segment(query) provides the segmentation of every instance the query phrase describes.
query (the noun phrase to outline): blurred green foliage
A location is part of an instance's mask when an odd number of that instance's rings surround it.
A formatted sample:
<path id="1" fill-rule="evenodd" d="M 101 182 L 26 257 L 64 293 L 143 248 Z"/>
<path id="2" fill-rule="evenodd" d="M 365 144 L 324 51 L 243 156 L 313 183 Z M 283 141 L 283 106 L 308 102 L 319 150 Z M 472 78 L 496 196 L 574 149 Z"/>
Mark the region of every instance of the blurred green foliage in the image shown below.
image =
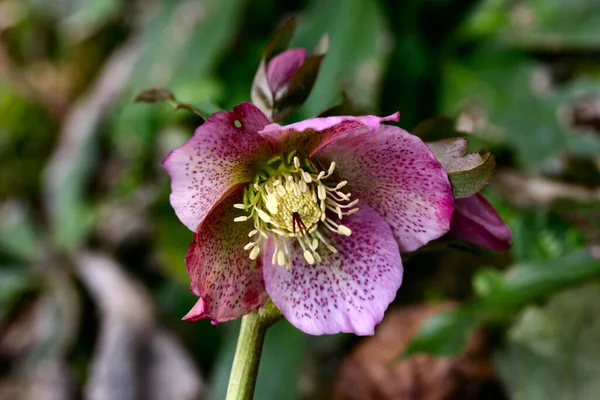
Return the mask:
<path id="1" fill-rule="evenodd" d="M 215 327 L 207 323 L 187 324 L 178 321 L 194 303 L 183 259 L 192 235 L 176 218 L 168 202 L 169 180 L 159 164 L 165 155 L 188 138 L 202 119 L 185 110 L 175 111 L 163 104 L 132 104 L 136 93 L 151 87 L 168 87 L 183 103 L 227 109 L 250 98 L 250 86 L 263 51 L 276 28 L 291 15 L 298 15 L 298 29 L 291 45 L 312 48 L 326 31 L 330 36 L 330 49 L 308 102 L 289 120 L 308 118 L 339 102 L 345 94 L 358 112 L 388 113 L 402 111 L 401 127 L 411 130 L 427 117 L 447 115 L 436 127 L 422 125 L 415 131 L 427 140 L 445 138 L 457 122 L 473 151 L 492 149 L 497 160 L 496 175 L 486 193 L 513 231 L 513 248 L 505 258 L 491 262 L 489 252 L 458 246 L 472 255 L 471 290 L 459 292 L 457 309 L 427 321 L 407 351 L 446 355 L 460 353 L 470 331 L 486 324 L 500 333 L 496 360 L 500 377 L 516 398 L 547 398 L 551 382 L 564 382 L 563 397 L 592 398 L 600 396 L 596 378 L 589 366 L 599 361 L 593 340 L 598 323 L 581 323 L 592 312 L 598 296 L 600 229 L 600 10 L 598 1 L 416 0 L 398 1 L 372 0 L 186 0 L 145 2 L 132 0 L 2 1 L 0 5 L 0 317 L 2 333 L 14 327 L 19 315 L 30 313 L 32 301 L 73 292 L 51 307 L 76 328 L 50 324 L 43 346 L 63 349 L 45 354 L 66 359 L 64 348 L 77 355 L 75 385 L 81 389 L 91 373 L 81 360 L 95 356 L 86 346 L 97 343 L 102 317 L 75 267 L 80 253 L 92 249 L 112 256 L 129 276 L 149 292 L 158 321 L 176 335 L 211 386 L 207 398 L 222 399 L 236 342 L 237 322 Z M 269 331 L 260 372 L 256 399 L 321 398 L 331 392 L 332 381 L 306 384 L 306 368 L 317 368 L 320 375 L 329 376 L 356 339 L 342 335 L 328 342 L 326 338 L 309 338 L 283 321 Z M 427 274 L 433 270 L 456 275 L 465 271 L 444 270 L 457 245 L 442 240 L 430 247 L 437 262 L 424 264 L 418 256 L 405 258 L 406 279 L 395 306 L 407 303 L 403 293 L 411 293 L 410 302 L 424 302 L 442 274 Z M 327 343 L 329 361 L 315 367 L 314 343 Z M 0 356 L 8 369 L 28 352 Z M 417 297 L 406 285 L 426 281 Z M 540 371 L 524 381 L 520 371 Z M 448 298 L 455 290 L 436 294 L 437 298 Z"/>

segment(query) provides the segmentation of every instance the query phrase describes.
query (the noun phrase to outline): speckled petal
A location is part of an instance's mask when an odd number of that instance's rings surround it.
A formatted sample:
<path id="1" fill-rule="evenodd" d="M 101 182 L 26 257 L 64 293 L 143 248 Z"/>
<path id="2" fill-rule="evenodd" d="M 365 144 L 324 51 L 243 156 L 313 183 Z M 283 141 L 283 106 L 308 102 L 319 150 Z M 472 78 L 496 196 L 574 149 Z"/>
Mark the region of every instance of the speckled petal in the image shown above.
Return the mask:
<path id="1" fill-rule="evenodd" d="M 224 111 L 213 114 L 206 122 L 196 129 L 193 137 L 180 147 L 173 150 L 162 162 L 172 179 L 170 201 L 178 217 L 190 230 L 194 231 L 221 197 L 234 185 L 251 180 L 254 174 L 254 163 L 256 159 L 267 155 L 270 151 L 270 143 L 257 133 L 269 122 L 258 108 L 249 103 L 242 103 L 231 112 Z"/>
<path id="2" fill-rule="evenodd" d="M 345 332 L 361 335 L 370 335 L 374 333 L 374 328 L 381 320 L 388 305 L 393 300 L 402 281 L 402 265 L 398 246 L 386 221 L 368 206 L 363 206 L 359 212 L 345 219 L 344 223 L 354 232 L 349 237 L 331 233 L 329 238 L 338 251 L 337 255 L 321 250 L 322 261 L 313 265 L 307 264 L 297 244 L 288 239 L 291 252 L 291 269 L 272 264 L 270 255 L 273 250 L 273 239 L 270 239 L 263 259 L 265 284 L 272 301 L 277 305 L 289 322 L 304 332 L 315 335 Z"/>
<path id="3" fill-rule="evenodd" d="M 241 202 L 243 194 L 243 185 L 237 185 L 209 214 L 199 228 L 186 254 L 185 260 L 187 269 L 191 279 L 191 291 L 201 298 L 183 319 L 191 322 L 210 317 L 213 323 L 222 322 L 237 318 L 246 314 L 264 303 L 267 297 L 264 287 L 261 261 L 250 261 L 248 252 L 242 248 L 249 240 L 247 235 L 253 228 L 252 221 L 234 222 L 235 217 L 242 215 L 241 211 L 234 208 L 232 204 Z"/>
<path id="4" fill-rule="evenodd" d="M 359 206 L 366 203 L 385 218 L 391 226 L 401 251 L 412 251 L 434 239 L 440 237 L 449 230 L 453 209 L 453 198 L 452 189 L 446 173 L 429 148 L 417 137 L 397 127 L 382 125 L 376 133 L 346 136 L 330 144 L 317 153 L 314 157 L 326 165 L 333 160 L 337 163 L 336 170 L 340 179 L 348 181 L 348 189 L 352 194 L 352 198 L 359 199 Z"/>
<path id="5" fill-rule="evenodd" d="M 283 52 L 274 57 L 269 61 L 266 74 L 269 85 L 273 93 L 277 93 L 280 89 L 288 83 L 294 74 L 304 63 L 307 57 L 307 53 L 305 49 L 301 48 L 294 48 Z"/>
<path id="6" fill-rule="evenodd" d="M 506 251 L 510 249 L 512 237 L 510 229 L 505 225 L 500 216 L 486 198 L 480 192 L 466 198 L 456 200 L 449 236 L 458 238 L 475 245 L 489 248 L 498 251 Z"/>
<path id="7" fill-rule="evenodd" d="M 300 154 L 310 157 L 317 151 L 324 146 L 338 138 L 355 133 L 364 132 L 371 132 L 377 130 L 383 121 L 398 121 L 400 116 L 398 112 L 386 117 L 366 116 L 355 117 L 353 116 L 340 116 L 310 119 L 284 126 L 276 124 L 270 124 L 258 133 L 268 138 L 276 144 L 280 152 L 285 153 L 292 150 L 296 150 Z"/>

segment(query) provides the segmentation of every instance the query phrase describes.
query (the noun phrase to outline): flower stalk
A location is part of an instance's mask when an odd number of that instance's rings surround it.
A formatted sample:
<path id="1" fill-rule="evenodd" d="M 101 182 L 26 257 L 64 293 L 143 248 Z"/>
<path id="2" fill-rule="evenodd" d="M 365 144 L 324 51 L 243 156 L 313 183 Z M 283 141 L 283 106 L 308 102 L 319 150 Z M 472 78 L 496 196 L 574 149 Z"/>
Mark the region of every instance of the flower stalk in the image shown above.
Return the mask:
<path id="1" fill-rule="evenodd" d="M 238 341 L 230 375 L 226 399 L 229 400 L 251 400 L 253 397 L 265 335 L 268 328 L 277 321 L 283 317 L 278 308 L 269 300 L 264 306 L 257 310 L 245 315 L 242 319 Z"/>

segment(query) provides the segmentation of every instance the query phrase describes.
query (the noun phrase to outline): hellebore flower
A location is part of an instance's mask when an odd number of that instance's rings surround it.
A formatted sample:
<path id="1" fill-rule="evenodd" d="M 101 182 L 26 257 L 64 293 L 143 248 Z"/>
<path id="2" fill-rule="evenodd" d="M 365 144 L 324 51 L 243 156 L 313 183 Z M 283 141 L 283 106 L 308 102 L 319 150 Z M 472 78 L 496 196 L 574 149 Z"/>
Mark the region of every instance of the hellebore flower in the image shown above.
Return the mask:
<path id="1" fill-rule="evenodd" d="M 181 221 L 196 234 L 185 258 L 192 290 L 200 299 L 183 319 L 193 321 L 208 317 L 215 323 L 237 318 L 264 304 L 269 297 L 293 325 L 310 334 L 352 332 L 361 335 L 372 334 L 403 280 L 400 251 L 412 251 L 449 231 L 453 207 L 453 196 L 448 176 L 429 148 L 417 137 L 397 127 L 380 124 L 384 121 L 398 120 L 398 113 L 382 118 L 372 116 L 315 118 L 285 126 L 270 123 L 262 112 L 251 103 L 243 103 L 229 112 L 216 112 L 194 132 L 194 136 L 167 156 L 163 163 L 172 178 L 171 204 Z"/>
<path id="2" fill-rule="evenodd" d="M 510 249 L 512 237 L 510 229 L 506 226 L 497 212 L 485 197 L 481 193 L 477 193 L 469 197 L 455 200 L 455 208 L 451 223 L 451 228 L 448 236 L 460 239 L 477 246 L 486 247 L 498 251 L 506 251 Z"/>

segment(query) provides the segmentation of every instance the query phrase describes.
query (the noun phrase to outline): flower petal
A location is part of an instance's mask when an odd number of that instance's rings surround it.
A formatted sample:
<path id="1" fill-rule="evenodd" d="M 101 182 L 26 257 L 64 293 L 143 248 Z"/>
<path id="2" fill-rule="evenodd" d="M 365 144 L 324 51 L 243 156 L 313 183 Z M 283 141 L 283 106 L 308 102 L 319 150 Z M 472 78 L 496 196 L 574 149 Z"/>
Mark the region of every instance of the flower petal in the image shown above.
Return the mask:
<path id="1" fill-rule="evenodd" d="M 336 170 L 340 178 L 348 181 L 348 189 L 354 198 L 359 200 L 359 207 L 363 204 L 367 204 L 385 218 L 391 226 L 401 251 L 412 251 L 434 239 L 440 237 L 449 230 L 453 209 L 453 198 L 452 189 L 446 173 L 429 148 L 417 137 L 397 127 L 383 125 L 373 134 L 349 135 L 331 143 L 315 154 L 315 158 L 320 160 L 325 166 L 332 161 L 336 162 Z"/>
<path id="2" fill-rule="evenodd" d="M 241 202 L 244 185 L 238 185 L 209 214 L 199 228 L 185 256 L 186 266 L 191 279 L 191 291 L 201 298 L 183 320 L 194 321 L 208 317 L 215 323 L 234 319 L 246 314 L 264 303 L 267 299 L 262 276 L 262 267 L 260 262 L 250 260 L 248 253 L 243 247 L 249 240 L 247 235 L 253 228 L 252 221 L 234 222 L 234 218 L 240 215 L 241 211 L 234 208 L 232 204 Z"/>
<path id="3" fill-rule="evenodd" d="M 348 332 L 360 335 L 370 335 L 374 333 L 374 328 L 381 320 L 388 305 L 394 298 L 402 280 L 402 265 L 398 246 L 386 221 L 368 206 L 363 206 L 359 212 L 347 218 L 343 222 L 353 231 L 351 236 L 331 234 L 329 239 L 338 250 L 337 254 L 321 251 L 322 261 L 313 265 L 307 264 L 298 245 L 287 238 L 291 254 L 291 269 L 272 264 L 273 238 L 269 240 L 263 260 L 265 285 L 272 300 L 282 312 L 288 321 L 304 332 L 315 335 Z"/>
<path id="4" fill-rule="evenodd" d="M 269 122 L 259 109 L 249 103 L 242 103 L 231 112 L 224 111 L 215 113 L 195 131 L 194 136 L 183 145 L 173 150 L 165 159 L 162 164 L 168 172 L 172 180 L 170 201 L 178 217 L 190 230 L 195 231 L 199 225 L 221 197 L 234 185 L 251 180 L 254 174 L 253 166 L 256 159 L 267 155 L 270 151 L 270 146 L 267 140 L 256 133 Z"/>
<path id="5" fill-rule="evenodd" d="M 386 117 L 366 116 L 355 117 L 353 116 L 339 116 L 310 119 L 284 126 L 276 124 L 271 124 L 267 126 L 259 133 L 263 136 L 268 138 L 277 144 L 279 150 L 283 153 L 290 151 L 295 150 L 299 153 L 310 157 L 321 148 L 335 139 L 357 131 L 361 132 L 374 131 L 378 129 L 382 121 L 398 121 L 400 116 L 398 112 Z"/>
<path id="6" fill-rule="evenodd" d="M 288 83 L 294 74 L 302 65 L 306 61 L 307 53 L 305 49 L 301 48 L 293 48 L 279 54 L 270 60 L 267 66 L 267 79 L 270 87 L 273 93 L 277 93 L 282 87 Z"/>
<path id="7" fill-rule="evenodd" d="M 481 193 L 477 193 L 469 197 L 455 200 L 455 210 L 452 218 L 451 229 L 448 235 L 458 238 L 475 245 L 489 248 L 498 251 L 506 251 L 510 249 L 512 237 L 510 229 L 506 226 L 497 212 L 485 197 Z"/>

